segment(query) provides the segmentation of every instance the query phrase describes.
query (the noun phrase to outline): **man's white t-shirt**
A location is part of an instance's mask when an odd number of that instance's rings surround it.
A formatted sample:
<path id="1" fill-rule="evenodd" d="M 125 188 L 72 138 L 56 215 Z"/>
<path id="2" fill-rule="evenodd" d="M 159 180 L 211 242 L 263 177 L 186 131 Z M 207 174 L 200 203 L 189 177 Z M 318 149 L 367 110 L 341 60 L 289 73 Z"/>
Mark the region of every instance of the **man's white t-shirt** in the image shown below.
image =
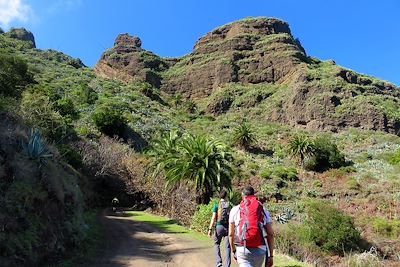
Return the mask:
<path id="1" fill-rule="evenodd" d="M 240 220 L 240 205 L 237 205 L 232 208 L 229 215 L 229 223 L 235 225 L 235 229 L 239 224 Z M 266 225 L 272 223 L 271 220 L 269 212 L 264 208 L 264 213 L 265 215 L 263 225 Z M 261 246 L 258 248 L 266 249 L 266 246 Z"/>

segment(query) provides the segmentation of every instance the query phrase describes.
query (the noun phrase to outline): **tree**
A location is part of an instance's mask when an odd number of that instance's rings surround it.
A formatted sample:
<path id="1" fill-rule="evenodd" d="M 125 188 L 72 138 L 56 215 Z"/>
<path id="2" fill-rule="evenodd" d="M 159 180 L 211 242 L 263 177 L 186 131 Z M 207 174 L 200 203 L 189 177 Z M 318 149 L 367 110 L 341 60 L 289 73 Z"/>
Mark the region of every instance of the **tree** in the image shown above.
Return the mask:
<path id="1" fill-rule="evenodd" d="M 248 149 L 256 140 L 255 134 L 249 124 L 244 121 L 238 125 L 234 132 L 233 140 L 236 145 L 245 149 Z"/>
<path id="2" fill-rule="evenodd" d="M 291 139 L 289 145 L 289 150 L 292 155 L 296 157 L 300 157 L 300 163 L 303 168 L 304 166 L 304 161 L 306 157 L 311 155 L 314 153 L 314 149 L 315 147 L 313 142 L 308 136 L 304 135 L 297 135 Z"/>
<path id="3" fill-rule="evenodd" d="M 214 140 L 210 140 L 202 136 L 187 135 L 178 139 L 171 139 L 171 133 L 170 136 L 165 136 L 164 140 L 160 140 L 155 143 L 150 153 L 157 162 L 157 170 L 162 170 L 166 178 L 167 184 L 169 186 L 185 181 L 193 182 L 197 193 L 196 202 L 199 204 L 207 204 L 210 200 L 214 192 L 224 188 L 231 189 L 231 178 L 233 174 L 232 161 L 232 156 L 227 150 L 226 146 L 219 142 Z"/>

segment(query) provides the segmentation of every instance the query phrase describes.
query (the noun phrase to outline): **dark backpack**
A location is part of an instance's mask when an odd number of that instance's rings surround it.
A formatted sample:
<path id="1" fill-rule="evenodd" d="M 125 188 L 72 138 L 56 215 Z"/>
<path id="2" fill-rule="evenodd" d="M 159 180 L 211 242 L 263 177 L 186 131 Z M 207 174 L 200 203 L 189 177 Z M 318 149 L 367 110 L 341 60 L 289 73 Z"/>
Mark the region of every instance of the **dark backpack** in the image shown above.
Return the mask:
<path id="1" fill-rule="evenodd" d="M 220 201 L 219 206 L 218 204 L 217 220 L 220 224 L 226 226 L 228 225 L 230 208 L 229 202 L 224 201 Z"/>

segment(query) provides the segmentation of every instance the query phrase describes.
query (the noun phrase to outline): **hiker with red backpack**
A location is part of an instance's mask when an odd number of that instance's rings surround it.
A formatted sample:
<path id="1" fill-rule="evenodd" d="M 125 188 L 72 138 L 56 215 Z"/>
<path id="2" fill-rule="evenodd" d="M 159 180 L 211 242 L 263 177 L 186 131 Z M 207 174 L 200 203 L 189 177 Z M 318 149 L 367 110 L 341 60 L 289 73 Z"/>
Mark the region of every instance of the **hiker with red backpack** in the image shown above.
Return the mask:
<path id="1" fill-rule="evenodd" d="M 214 228 L 214 236 L 213 234 L 214 241 L 214 245 L 216 257 L 216 267 L 230 267 L 231 261 L 231 255 L 230 244 L 228 238 L 228 225 L 230 209 L 230 203 L 226 199 L 228 193 L 224 190 L 219 193 L 220 199 L 219 203 L 214 206 L 212 210 L 212 216 L 209 227 L 208 232 L 208 236 L 212 238 L 212 231 Z M 223 238 L 224 239 L 225 249 L 225 255 L 224 266 L 222 263 L 220 248 L 220 244 Z"/>
<path id="2" fill-rule="evenodd" d="M 232 208 L 229 218 L 229 240 L 233 256 L 239 265 L 241 267 L 261 267 L 265 258 L 265 266 L 272 267 L 273 264 L 274 234 L 269 214 L 264 208 L 254 195 L 254 189 L 249 186 L 242 191 L 242 200 L 240 204 Z M 264 237 L 263 228 L 267 235 L 265 239 Z"/>

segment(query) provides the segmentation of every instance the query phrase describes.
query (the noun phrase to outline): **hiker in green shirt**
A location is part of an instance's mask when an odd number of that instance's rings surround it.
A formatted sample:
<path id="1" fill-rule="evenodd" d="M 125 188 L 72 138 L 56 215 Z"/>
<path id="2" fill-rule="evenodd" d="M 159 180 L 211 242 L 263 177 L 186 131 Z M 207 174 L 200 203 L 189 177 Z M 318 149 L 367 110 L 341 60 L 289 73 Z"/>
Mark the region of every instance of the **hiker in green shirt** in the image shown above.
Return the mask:
<path id="1" fill-rule="evenodd" d="M 214 206 L 212 210 L 212 216 L 209 227 L 208 232 L 208 236 L 214 238 L 214 244 L 216 259 L 216 267 L 230 267 L 231 261 L 231 254 L 229 241 L 228 236 L 228 224 L 230 208 L 230 204 L 227 200 L 226 202 L 227 192 L 223 190 L 219 193 L 220 199 L 219 203 Z M 225 259 L 223 266 L 220 249 L 220 243 L 224 237 L 225 253 Z M 214 235 L 212 235 L 212 231 L 214 228 Z"/>

